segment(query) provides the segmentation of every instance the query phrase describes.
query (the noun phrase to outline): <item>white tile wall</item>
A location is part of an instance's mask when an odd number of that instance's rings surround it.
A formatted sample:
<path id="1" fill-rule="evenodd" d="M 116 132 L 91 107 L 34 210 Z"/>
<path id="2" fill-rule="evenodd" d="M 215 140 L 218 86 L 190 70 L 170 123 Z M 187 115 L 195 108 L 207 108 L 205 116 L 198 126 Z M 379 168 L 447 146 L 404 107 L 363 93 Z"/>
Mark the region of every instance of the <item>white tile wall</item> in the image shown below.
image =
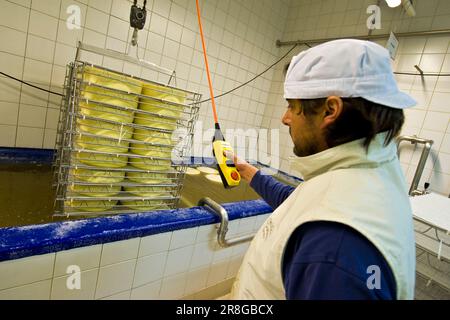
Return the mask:
<path id="1" fill-rule="evenodd" d="M 185 291 L 184 295 L 187 295 L 195 293 L 207 287 L 207 275 L 209 271 L 209 266 L 206 267 L 201 267 L 190 271 L 187 279 Z M 231 276 L 235 276 L 235 274 Z"/>
<path id="2" fill-rule="evenodd" d="M 34 283 L 43 280 L 47 280 L 52 278 L 55 255 L 54 253 L 50 254 L 42 255 L 32 257 L 4 262 L 0 263 L 0 290 Z"/>
<path id="3" fill-rule="evenodd" d="M 130 299 L 131 290 L 127 290 L 110 296 L 105 297 L 99 300 L 126 300 Z"/>
<path id="4" fill-rule="evenodd" d="M 138 259 L 137 263 L 136 268 L 133 285 L 134 288 L 147 284 L 154 281 L 162 279 L 165 270 L 167 258 L 167 252 L 163 252 L 143 257 Z"/>
<path id="5" fill-rule="evenodd" d="M 142 286 L 134 289 L 131 292 L 130 300 L 154 300 L 159 299 L 159 295 L 161 287 L 161 280 L 160 280 Z"/>
<path id="6" fill-rule="evenodd" d="M 193 253 L 190 265 L 190 269 L 194 269 L 203 266 L 207 266 L 211 264 L 213 257 L 214 253 L 211 249 L 215 247 L 211 245 L 212 240 L 209 242 L 200 242 L 195 244 L 193 251 Z"/>
<path id="7" fill-rule="evenodd" d="M 245 243 L 238 246 L 227 248 L 218 248 L 214 224 L 200 227 L 137 238 L 62 251 L 56 253 L 41 255 L 15 260 L 0 262 L 0 299 L 171 299 L 175 299 L 197 293 L 208 288 L 213 288 L 224 280 L 232 280 L 236 275 L 249 244 Z M 231 236 L 249 232 L 255 232 L 268 215 L 242 219 L 242 225 L 236 219 L 229 225 Z M 73 265 L 78 266 L 81 272 L 80 276 L 81 290 L 68 290 L 67 285 L 67 278 L 74 275 L 66 268 Z M 173 250 L 170 246 L 171 239 L 177 244 Z"/>
<path id="8" fill-rule="evenodd" d="M 159 298 L 165 300 L 169 299 L 171 300 L 180 298 L 184 296 L 186 285 L 187 277 L 187 273 L 182 273 L 164 278 L 161 285 L 160 296 Z"/>
<path id="9" fill-rule="evenodd" d="M 115 264 L 100 268 L 97 283 L 97 287 L 95 295 L 96 299 L 102 298 L 126 290 L 130 290 L 132 286 L 133 278 L 136 264 L 136 260 L 128 260 L 128 261 Z"/>
<path id="10" fill-rule="evenodd" d="M 80 290 L 75 289 L 69 290 L 67 287 L 67 282 L 70 275 L 60 277 L 56 277 L 53 279 L 51 291 L 51 299 L 60 300 L 90 300 L 94 299 L 96 286 L 97 282 L 98 273 L 98 269 L 94 269 L 80 273 Z"/>
<path id="11" fill-rule="evenodd" d="M 139 247 L 140 238 L 138 238 L 131 239 L 109 243 L 103 245 L 101 260 L 100 266 L 104 266 L 112 264 L 137 258 Z"/>
<path id="12" fill-rule="evenodd" d="M 212 264 L 209 271 L 207 283 L 207 286 L 211 286 L 222 281 L 226 279 L 229 261 L 228 259 L 224 259 L 226 260 L 221 260 L 217 262 Z"/>
<path id="13" fill-rule="evenodd" d="M 100 263 L 100 259 L 102 247 L 101 245 L 94 245 L 96 246 L 91 246 L 56 252 L 56 260 L 54 270 L 54 277 L 58 277 L 62 276 L 67 275 L 67 269 L 69 266 L 76 265 L 79 267 L 82 272 L 85 271 L 97 268 L 98 270 Z"/>
<path id="14" fill-rule="evenodd" d="M 196 237 L 198 229 L 199 228 L 188 228 L 190 229 L 186 229 L 175 231 L 172 235 L 169 249 L 171 250 L 180 248 L 194 244 Z"/>
<path id="15" fill-rule="evenodd" d="M 188 246 L 186 247 L 173 250 L 168 252 L 166 268 L 165 267 L 164 274 L 166 276 L 170 276 L 184 272 L 189 268 L 190 263 L 192 256 L 194 246 Z"/>
<path id="16" fill-rule="evenodd" d="M 51 280 L 45 280 L 30 284 L 5 290 L 0 291 L 0 300 L 48 300 L 50 296 L 51 284 Z"/>
<path id="17" fill-rule="evenodd" d="M 57 0 L 23 1 L 0 0 L 0 70 L 44 88 L 60 92 L 64 77 L 64 66 L 74 58 L 77 40 L 104 48 L 126 52 L 133 31 L 129 28 L 129 14 L 132 0 Z M 269 0 L 201 1 L 202 12 L 210 63 L 216 96 L 253 77 L 275 61 L 280 51 L 275 45 L 276 39 L 281 38 L 288 12 L 290 0 L 275 1 Z M 195 10 L 195 2 L 188 0 L 154 0 L 147 3 L 148 18 L 145 28 L 139 32 L 140 56 L 177 71 L 177 85 L 183 88 L 202 93 L 205 99 L 209 97 Z M 4 87 L 12 81 L 0 76 L 0 102 L 11 102 L 7 111 L 4 104 L 1 113 L 7 116 L 9 127 L 2 126 L 2 131 L 13 130 L 0 139 L 0 146 L 49 148 L 54 144 L 55 132 L 47 133 L 47 129 L 55 130 L 57 117 L 45 118 L 47 113 L 40 114 L 35 121 L 13 122 L 19 116 L 27 118 L 28 113 L 36 110 L 31 107 L 40 107 L 45 111 L 50 109 L 59 110 L 59 97 L 15 84 L 15 88 Z M 258 128 L 261 124 L 272 76 L 270 71 L 244 89 L 238 90 L 227 96 L 217 99 L 220 119 L 223 128 Z M 106 58 L 85 54 L 81 58 L 121 71 L 129 71 L 129 67 Z M 72 13 L 67 9 L 75 4 L 81 12 L 80 29 L 68 29 L 66 21 Z M 205 129 L 212 127 L 212 114 L 209 103 L 201 106 L 200 118 L 205 124 Z M 146 71 L 137 70 L 138 75 L 160 81 L 165 80 Z M 33 134 L 22 128 L 33 128 Z M 129 55 L 136 54 L 133 47 Z"/>
<path id="18" fill-rule="evenodd" d="M 140 257 L 157 253 L 168 251 L 171 237 L 173 232 L 164 233 L 148 236 L 141 239 L 139 250 L 139 257 Z"/>

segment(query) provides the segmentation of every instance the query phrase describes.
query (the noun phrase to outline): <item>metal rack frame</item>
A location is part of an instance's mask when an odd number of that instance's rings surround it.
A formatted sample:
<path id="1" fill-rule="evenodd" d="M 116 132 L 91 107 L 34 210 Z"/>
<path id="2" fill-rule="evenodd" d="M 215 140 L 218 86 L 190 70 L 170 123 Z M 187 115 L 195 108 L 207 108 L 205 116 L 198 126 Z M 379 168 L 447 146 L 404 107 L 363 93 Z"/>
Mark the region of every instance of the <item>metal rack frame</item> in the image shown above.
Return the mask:
<path id="1" fill-rule="evenodd" d="M 130 57 L 124 54 L 79 43 L 75 61 L 67 66 L 61 110 L 59 119 L 54 162 L 54 184 L 56 188 L 55 209 L 54 216 L 95 216 L 109 214 L 128 213 L 153 210 L 173 208 L 178 204 L 183 183 L 186 165 L 174 163 L 173 159 L 182 160 L 187 156 L 192 144 L 194 125 L 198 117 L 200 94 L 153 81 L 137 77 L 80 60 L 81 51 L 86 51 L 123 60 L 144 68 L 148 68 L 170 75 L 169 82 L 177 77 L 175 72 L 145 61 Z M 166 100 L 163 95 L 155 96 L 115 88 L 107 84 L 111 82 L 121 83 L 131 86 L 137 83 L 149 86 L 155 92 L 181 97 L 178 101 Z M 183 129 L 183 138 L 178 141 L 173 141 L 173 132 Z M 151 177 L 136 177 L 128 179 L 131 174 L 149 175 Z M 96 211 L 99 203 L 106 204 L 104 210 Z M 103 80 L 91 83 L 92 75 Z M 121 103 L 112 103 L 106 99 L 115 99 Z M 145 134 L 142 138 L 135 130 L 140 130 Z M 137 119 L 145 119 L 145 122 L 133 123 Z M 144 105 L 147 110 L 141 110 Z M 128 202 L 125 206 L 122 201 Z"/>
<path id="2" fill-rule="evenodd" d="M 411 186 L 409 190 L 409 195 L 412 196 L 425 194 L 426 190 L 420 190 L 418 187 L 426 162 L 431 150 L 431 148 L 434 142 L 433 140 L 426 139 L 420 138 L 415 135 L 409 136 L 403 135 L 405 136 L 399 136 L 397 139 L 398 158 L 400 155 L 400 142 L 407 141 L 414 145 L 418 144 L 422 144 L 424 145 L 418 165 L 415 172 L 413 180 Z"/>

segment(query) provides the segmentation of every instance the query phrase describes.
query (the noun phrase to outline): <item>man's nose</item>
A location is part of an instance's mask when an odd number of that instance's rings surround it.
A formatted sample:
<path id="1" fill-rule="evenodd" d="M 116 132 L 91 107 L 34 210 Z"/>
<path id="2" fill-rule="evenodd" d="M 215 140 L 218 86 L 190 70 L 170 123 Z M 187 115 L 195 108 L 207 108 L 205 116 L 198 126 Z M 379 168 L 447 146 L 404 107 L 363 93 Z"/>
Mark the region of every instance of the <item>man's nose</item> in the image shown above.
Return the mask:
<path id="1" fill-rule="evenodd" d="M 290 117 L 288 113 L 289 113 L 289 110 L 285 112 L 281 120 L 284 125 L 289 126 L 291 121 Z"/>

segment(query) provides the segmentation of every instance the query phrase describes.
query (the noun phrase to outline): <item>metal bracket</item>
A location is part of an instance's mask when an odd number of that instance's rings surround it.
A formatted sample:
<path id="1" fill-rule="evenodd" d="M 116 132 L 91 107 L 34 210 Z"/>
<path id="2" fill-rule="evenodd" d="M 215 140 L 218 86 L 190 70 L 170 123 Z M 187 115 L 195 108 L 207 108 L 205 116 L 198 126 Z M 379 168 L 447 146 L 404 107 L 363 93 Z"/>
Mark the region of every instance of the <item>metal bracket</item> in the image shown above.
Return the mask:
<path id="1" fill-rule="evenodd" d="M 399 146 L 402 141 L 409 141 L 412 145 L 419 144 L 424 144 L 424 146 L 412 183 L 409 191 L 409 195 L 414 196 L 418 195 L 422 195 L 426 193 L 426 190 L 419 190 L 418 187 L 424 168 L 432 146 L 435 141 L 427 139 L 420 138 L 415 135 L 409 136 L 404 135 L 397 138 L 397 142 L 398 156 L 399 158 Z"/>
<path id="2" fill-rule="evenodd" d="M 422 69 L 417 65 L 414 65 L 415 69 L 419 72 L 422 77 L 423 77 L 424 73 Z"/>
<path id="3" fill-rule="evenodd" d="M 131 57 L 124 53 L 109 49 L 105 49 L 83 43 L 79 41 L 77 47 L 76 60 L 80 60 L 81 51 L 85 51 L 105 56 L 135 64 L 145 68 L 152 69 L 162 73 L 170 77 L 168 83 L 169 84 L 172 79 L 176 76 L 175 70 L 171 70 L 160 66 L 148 61 L 139 58 L 135 58 Z"/>
<path id="4" fill-rule="evenodd" d="M 228 230 L 228 223 L 229 219 L 226 209 L 216 202 L 208 197 L 204 197 L 199 201 L 198 205 L 207 207 L 211 211 L 220 218 L 220 224 L 217 233 L 217 240 L 220 246 L 224 248 L 237 245 L 243 243 L 253 240 L 254 235 L 249 235 L 241 236 L 231 239 L 226 240 L 226 234 Z"/>

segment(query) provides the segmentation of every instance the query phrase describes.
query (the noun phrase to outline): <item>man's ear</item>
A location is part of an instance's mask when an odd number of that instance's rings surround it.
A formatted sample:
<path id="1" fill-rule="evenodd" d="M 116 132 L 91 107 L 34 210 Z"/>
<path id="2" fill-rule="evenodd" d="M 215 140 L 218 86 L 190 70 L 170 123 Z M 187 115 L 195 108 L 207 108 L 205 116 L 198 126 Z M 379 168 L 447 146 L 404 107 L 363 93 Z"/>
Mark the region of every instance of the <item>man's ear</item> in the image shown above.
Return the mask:
<path id="1" fill-rule="evenodd" d="M 328 97 L 325 103 L 323 111 L 323 120 L 321 125 L 321 129 L 325 128 L 334 123 L 341 114 L 343 109 L 343 102 L 341 98 L 337 96 L 332 96 Z"/>

